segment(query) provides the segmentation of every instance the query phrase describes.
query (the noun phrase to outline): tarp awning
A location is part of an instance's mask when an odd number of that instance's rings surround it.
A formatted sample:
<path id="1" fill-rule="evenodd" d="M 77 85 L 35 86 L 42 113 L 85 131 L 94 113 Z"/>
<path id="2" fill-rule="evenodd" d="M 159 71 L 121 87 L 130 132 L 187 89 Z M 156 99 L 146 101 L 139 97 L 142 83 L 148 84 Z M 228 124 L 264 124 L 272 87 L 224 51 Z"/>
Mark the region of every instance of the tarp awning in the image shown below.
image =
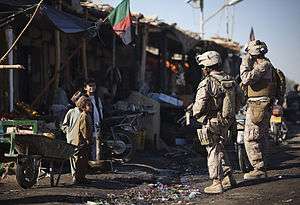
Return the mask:
<path id="1" fill-rule="evenodd" d="M 85 31 L 93 25 L 92 22 L 87 21 L 83 19 L 67 13 L 62 11 L 60 11 L 48 5 L 45 5 L 42 9 L 42 11 L 54 25 L 56 28 L 65 33 L 77 33 Z"/>

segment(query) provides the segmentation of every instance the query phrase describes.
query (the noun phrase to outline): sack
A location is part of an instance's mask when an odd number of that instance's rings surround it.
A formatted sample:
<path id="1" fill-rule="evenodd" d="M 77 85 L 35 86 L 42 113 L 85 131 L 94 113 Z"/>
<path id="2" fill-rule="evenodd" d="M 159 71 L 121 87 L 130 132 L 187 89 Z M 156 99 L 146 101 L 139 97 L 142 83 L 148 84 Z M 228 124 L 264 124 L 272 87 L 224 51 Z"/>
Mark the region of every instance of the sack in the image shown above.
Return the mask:
<path id="1" fill-rule="evenodd" d="M 253 124 L 258 125 L 264 118 L 265 117 L 269 107 L 270 102 L 268 101 L 252 101 L 250 102 L 249 103 L 249 107 L 251 115 L 250 114 L 250 119 Z"/>

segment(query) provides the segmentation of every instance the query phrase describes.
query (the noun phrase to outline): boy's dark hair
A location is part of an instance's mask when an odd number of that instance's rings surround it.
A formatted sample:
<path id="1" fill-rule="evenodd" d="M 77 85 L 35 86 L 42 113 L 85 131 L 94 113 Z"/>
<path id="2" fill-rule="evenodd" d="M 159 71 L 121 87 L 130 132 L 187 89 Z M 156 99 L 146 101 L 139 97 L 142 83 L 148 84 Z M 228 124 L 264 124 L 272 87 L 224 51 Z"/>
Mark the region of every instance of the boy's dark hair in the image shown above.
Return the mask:
<path id="1" fill-rule="evenodd" d="M 87 79 L 84 83 L 84 87 L 85 87 L 90 84 L 96 84 L 96 82 L 94 78 L 91 78 Z"/>

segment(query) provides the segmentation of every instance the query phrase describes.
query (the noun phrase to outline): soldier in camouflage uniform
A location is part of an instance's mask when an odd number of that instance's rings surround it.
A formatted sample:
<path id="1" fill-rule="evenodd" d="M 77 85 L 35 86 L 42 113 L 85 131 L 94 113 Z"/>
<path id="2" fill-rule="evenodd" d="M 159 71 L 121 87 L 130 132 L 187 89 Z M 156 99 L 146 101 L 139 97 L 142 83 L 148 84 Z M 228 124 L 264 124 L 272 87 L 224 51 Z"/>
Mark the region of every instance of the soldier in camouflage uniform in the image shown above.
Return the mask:
<path id="1" fill-rule="evenodd" d="M 223 144 L 224 139 L 227 135 L 227 131 L 230 123 L 228 119 L 226 119 L 221 116 L 223 99 L 224 97 L 220 82 L 224 79 L 229 79 L 230 77 L 223 72 L 220 67 L 221 63 L 221 59 L 219 53 L 213 51 L 209 51 L 201 55 L 196 56 L 196 59 L 199 65 L 204 67 L 207 72 L 206 78 L 199 83 L 195 101 L 192 108 L 193 115 L 202 126 L 202 129 L 197 130 L 201 144 L 206 146 L 208 154 L 207 158 L 209 175 L 213 181 L 212 185 L 205 188 L 204 193 L 222 193 L 226 189 L 230 188 L 236 184 L 231 171 L 225 152 Z"/>
<path id="2" fill-rule="evenodd" d="M 266 44 L 258 40 L 254 40 L 249 43 L 246 49 L 246 54 L 243 59 L 240 68 L 242 82 L 242 86 L 248 97 L 244 139 L 246 151 L 251 164 L 253 166 L 254 170 L 244 175 L 245 180 L 264 178 L 267 177 L 265 167 L 265 152 L 268 148 L 266 147 L 267 145 L 270 118 L 271 114 L 271 107 L 275 94 L 275 82 L 272 63 L 265 56 L 268 50 Z"/>

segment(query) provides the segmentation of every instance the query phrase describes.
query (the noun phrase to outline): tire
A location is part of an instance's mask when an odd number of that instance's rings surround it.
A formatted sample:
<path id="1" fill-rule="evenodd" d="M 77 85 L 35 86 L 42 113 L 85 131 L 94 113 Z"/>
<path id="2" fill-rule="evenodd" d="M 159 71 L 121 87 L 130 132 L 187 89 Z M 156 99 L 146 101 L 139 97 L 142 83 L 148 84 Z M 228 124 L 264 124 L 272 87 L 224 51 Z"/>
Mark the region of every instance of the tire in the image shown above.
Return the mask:
<path id="1" fill-rule="evenodd" d="M 37 168 L 34 164 L 34 160 L 33 158 L 25 157 L 20 159 L 19 159 L 17 164 L 16 171 L 16 179 L 21 188 L 27 189 L 32 187 L 36 184 L 38 176 L 38 166 Z"/>
<path id="2" fill-rule="evenodd" d="M 278 125 L 275 124 L 274 126 L 273 135 L 273 139 L 275 144 L 278 145 L 279 143 L 279 138 L 280 130 L 278 129 L 280 129 Z"/>
<path id="3" fill-rule="evenodd" d="M 117 130 L 116 132 L 115 130 L 116 140 L 118 141 L 122 141 L 126 146 L 125 150 L 123 151 L 118 152 L 117 149 L 111 148 L 108 146 L 104 146 L 109 149 L 110 149 L 109 156 L 107 156 L 113 159 L 121 160 L 125 162 L 127 162 L 131 160 L 135 154 L 136 150 L 136 144 L 134 139 L 135 135 L 133 133 L 121 130 Z M 107 133 L 105 137 L 106 137 L 107 141 L 111 141 L 113 140 L 112 133 Z"/>

